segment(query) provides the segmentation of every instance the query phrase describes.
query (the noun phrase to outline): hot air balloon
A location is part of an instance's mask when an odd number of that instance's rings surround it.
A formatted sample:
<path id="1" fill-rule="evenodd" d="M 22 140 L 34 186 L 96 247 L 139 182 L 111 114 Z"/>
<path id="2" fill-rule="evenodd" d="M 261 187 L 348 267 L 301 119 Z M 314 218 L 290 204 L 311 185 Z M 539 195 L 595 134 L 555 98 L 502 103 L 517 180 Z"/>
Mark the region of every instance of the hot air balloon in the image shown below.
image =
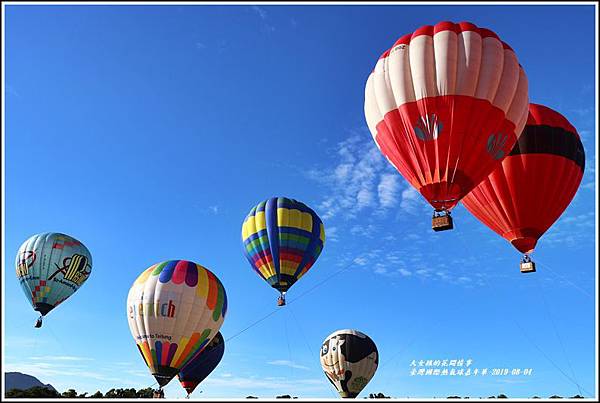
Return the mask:
<path id="1" fill-rule="evenodd" d="M 516 249 L 525 254 L 521 264 L 521 272 L 535 272 L 535 265 L 528 256 L 533 251 L 539 239 L 561 215 L 573 198 L 581 182 L 585 166 L 585 155 L 583 146 L 577 131 L 564 116 L 546 106 L 530 103 L 527 123 L 521 136 L 510 153 L 494 171 L 470 193 L 462 201 L 464 206 L 480 221 L 510 242 Z"/>
<path id="2" fill-rule="evenodd" d="M 191 359 L 189 363 L 181 369 L 178 375 L 179 380 L 182 386 L 187 392 L 187 398 L 204 379 L 217 367 L 223 356 L 225 347 L 224 340 L 222 334 L 219 332 L 211 341 L 204 350 Z"/>
<path id="3" fill-rule="evenodd" d="M 87 280 L 91 273 L 92 263 L 90 252 L 81 242 L 68 235 L 50 232 L 34 235 L 24 242 L 19 249 L 16 258 L 16 275 L 26 296 L 30 301 L 35 311 L 39 312 L 40 316 L 36 322 L 35 328 L 41 327 L 43 317 L 74 293 Z"/>
<path id="4" fill-rule="evenodd" d="M 242 228 L 242 237 L 244 253 L 254 270 L 270 285 L 281 293 L 277 305 L 285 305 L 285 294 L 291 286 L 303 276 L 313 265 L 323 249 L 325 237 L 324 225 L 318 215 L 310 208 L 303 203 L 292 199 L 281 197 L 274 197 L 260 203 L 252 209 L 245 219 Z"/>
<path id="5" fill-rule="evenodd" d="M 495 168 L 513 147 L 527 119 L 528 93 L 528 81 L 514 51 L 493 32 L 470 23 L 441 22 L 433 26 L 424 26 L 400 38 L 381 56 L 366 83 L 364 108 L 366 120 L 376 144 L 385 157 L 434 208 L 433 229 L 437 231 L 453 228 L 450 210 Z"/>
<path id="6" fill-rule="evenodd" d="M 327 337 L 321 346 L 320 359 L 322 367 L 328 379 L 334 386 L 342 398 L 355 398 L 363 389 L 375 374 L 379 360 L 377 347 L 371 338 L 358 330 L 345 329 L 336 331 Z"/>
<path id="7" fill-rule="evenodd" d="M 171 260 L 155 264 L 144 271 L 135 281 L 128 294 L 127 305 L 128 321 L 131 333 L 146 364 L 157 381 L 161 390 L 195 355 L 202 351 L 217 334 L 223 322 L 227 309 L 227 299 L 225 290 L 219 279 L 210 271 L 202 266 L 193 262 L 184 260 Z"/>

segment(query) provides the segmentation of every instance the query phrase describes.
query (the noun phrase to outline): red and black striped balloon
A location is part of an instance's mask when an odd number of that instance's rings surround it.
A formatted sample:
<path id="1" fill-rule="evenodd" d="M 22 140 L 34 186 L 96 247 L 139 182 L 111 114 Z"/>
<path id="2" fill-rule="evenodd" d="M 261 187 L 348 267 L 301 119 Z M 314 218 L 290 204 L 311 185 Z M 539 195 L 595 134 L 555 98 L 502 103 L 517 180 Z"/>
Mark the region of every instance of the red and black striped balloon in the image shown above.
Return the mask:
<path id="1" fill-rule="evenodd" d="M 560 216 L 572 200 L 581 182 L 585 166 L 585 155 L 583 146 L 577 131 L 564 116 L 546 106 L 530 103 L 528 120 L 522 134 L 510 153 L 503 161 L 501 165 L 462 200 L 464 205 L 476 218 L 510 242 L 518 250 L 523 253 L 531 253 L 535 247 L 538 240 Z"/>

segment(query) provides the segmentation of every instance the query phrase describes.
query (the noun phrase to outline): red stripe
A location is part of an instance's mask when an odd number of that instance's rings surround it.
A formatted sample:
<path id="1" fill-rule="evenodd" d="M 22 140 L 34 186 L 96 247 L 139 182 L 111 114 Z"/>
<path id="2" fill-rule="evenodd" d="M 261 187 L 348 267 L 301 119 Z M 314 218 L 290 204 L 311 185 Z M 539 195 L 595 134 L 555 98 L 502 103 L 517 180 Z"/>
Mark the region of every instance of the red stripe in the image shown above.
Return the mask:
<path id="1" fill-rule="evenodd" d="M 504 49 L 513 51 L 509 45 L 501 41 L 497 34 L 486 28 L 480 28 L 469 22 L 461 22 L 457 24 L 449 21 L 443 21 L 434 26 L 430 25 L 423 26 L 415 30 L 413 33 L 405 35 L 398 39 L 391 48 L 384 52 L 380 57 L 380 59 L 388 57 L 391 49 L 402 44 L 409 44 L 414 39 L 419 36 L 426 35 L 433 37 L 435 34 L 446 31 L 451 31 L 457 34 L 469 31 L 478 33 L 482 38 L 494 38 L 501 42 Z"/>
<path id="2" fill-rule="evenodd" d="M 285 260 L 294 262 L 299 263 L 301 262 L 303 257 L 300 255 L 296 253 L 290 252 L 281 251 L 280 254 L 280 260 Z"/>
<path id="3" fill-rule="evenodd" d="M 527 122 L 527 126 L 537 125 L 541 125 L 561 128 L 572 133 L 576 136 L 579 137 L 576 129 L 566 118 L 557 112 L 545 106 L 537 104 L 531 103 L 529 105 L 529 114 Z"/>

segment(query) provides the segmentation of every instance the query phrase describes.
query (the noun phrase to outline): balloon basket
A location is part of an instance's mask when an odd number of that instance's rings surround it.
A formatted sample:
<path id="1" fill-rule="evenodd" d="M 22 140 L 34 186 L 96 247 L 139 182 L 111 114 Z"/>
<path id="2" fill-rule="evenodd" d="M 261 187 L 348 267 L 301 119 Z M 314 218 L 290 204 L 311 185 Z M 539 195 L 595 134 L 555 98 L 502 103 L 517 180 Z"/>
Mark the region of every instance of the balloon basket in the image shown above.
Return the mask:
<path id="1" fill-rule="evenodd" d="M 285 298 L 284 296 L 280 296 L 278 299 L 277 304 L 277 306 L 284 306 L 286 305 Z"/>
<path id="2" fill-rule="evenodd" d="M 520 265 L 520 269 L 521 273 L 527 273 L 536 272 L 535 264 L 526 254 L 525 257 L 521 262 Z"/>
<path id="3" fill-rule="evenodd" d="M 440 213 L 434 212 L 432 219 L 432 229 L 437 232 L 442 231 L 449 230 L 453 229 L 453 220 L 451 216 L 449 211 Z"/>
<path id="4" fill-rule="evenodd" d="M 36 328 L 40 328 L 42 326 L 42 322 L 43 316 L 40 316 L 36 321 L 34 327 Z"/>

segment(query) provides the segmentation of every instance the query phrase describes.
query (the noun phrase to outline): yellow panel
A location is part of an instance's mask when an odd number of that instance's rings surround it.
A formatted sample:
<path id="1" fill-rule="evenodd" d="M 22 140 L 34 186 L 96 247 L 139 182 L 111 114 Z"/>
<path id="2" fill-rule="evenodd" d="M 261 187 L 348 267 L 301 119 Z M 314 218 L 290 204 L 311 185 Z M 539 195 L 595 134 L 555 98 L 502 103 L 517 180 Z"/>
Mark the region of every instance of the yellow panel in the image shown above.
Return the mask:
<path id="1" fill-rule="evenodd" d="M 153 265 L 142 273 L 136 280 L 135 283 L 136 284 L 144 283 L 147 279 L 151 272 L 155 269 L 158 264 L 155 264 Z"/>
<path id="2" fill-rule="evenodd" d="M 173 363 L 177 363 L 179 360 L 182 353 L 186 346 L 189 339 L 190 338 L 185 337 L 181 337 L 178 343 L 178 346 L 175 354 L 172 360 Z"/>
<path id="3" fill-rule="evenodd" d="M 249 218 L 245 221 L 244 222 L 242 228 L 242 239 L 245 240 L 247 239 L 249 234 L 248 233 L 248 228 L 247 230 L 248 225 L 248 221 L 252 219 L 250 218 Z"/>
<path id="4" fill-rule="evenodd" d="M 198 283 L 196 287 L 196 291 L 197 295 L 206 299 L 208 295 L 209 285 L 209 280 L 207 275 L 206 270 L 200 269 L 198 271 Z"/>
<path id="5" fill-rule="evenodd" d="M 320 228 L 320 238 L 324 244 L 325 241 L 325 234 L 324 225 L 325 224 L 321 223 Z"/>
<path id="6" fill-rule="evenodd" d="M 256 213 L 254 222 L 255 224 L 255 232 L 258 232 L 266 228 L 265 212 L 261 211 Z"/>
<path id="7" fill-rule="evenodd" d="M 288 226 L 287 224 L 289 221 L 290 210 L 285 208 L 278 208 L 277 211 L 277 224 L 279 227 L 283 227 Z"/>
<path id="8" fill-rule="evenodd" d="M 274 275 L 275 273 L 275 269 L 274 271 L 270 264 L 266 264 L 259 267 L 259 271 L 262 273 L 265 278 L 268 278 Z"/>
<path id="9" fill-rule="evenodd" d="M 313 227 L 312 219 L 312 215 L 309 213 L 305 213 L 302 213 L 302 224 L 301 228 L 309 232 L 312 232 L 312 225 Z"/>

